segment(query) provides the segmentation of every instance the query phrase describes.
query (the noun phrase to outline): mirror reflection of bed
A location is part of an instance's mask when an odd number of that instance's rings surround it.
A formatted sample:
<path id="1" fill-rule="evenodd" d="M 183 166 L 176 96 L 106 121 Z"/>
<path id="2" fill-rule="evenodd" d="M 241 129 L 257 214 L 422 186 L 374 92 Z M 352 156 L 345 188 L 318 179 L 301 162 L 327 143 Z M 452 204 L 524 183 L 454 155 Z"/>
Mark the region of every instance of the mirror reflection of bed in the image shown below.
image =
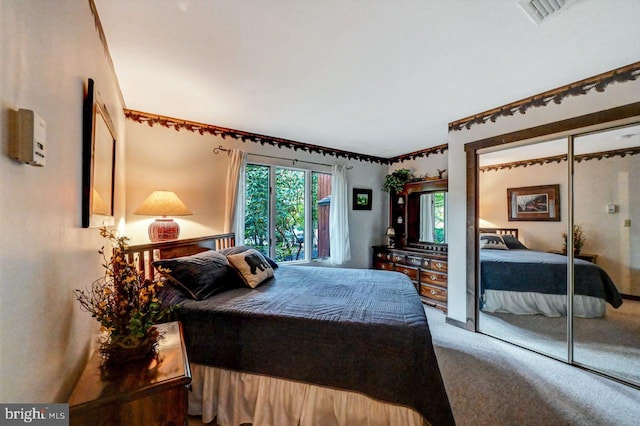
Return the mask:
<path id="1" fill-rule="evenodd" d="M 640 196 L 632 189 L 638 185 L 640 170 L 640 125 L 635 125 L 574 137 L 574 163 L 567 164 L 568 143 L 566 138 L 480 154 L 479 192 L 480 246 L 479 254 L 478 329 L 482 332 L 553 357 L 587 367 L 631 383 L 640 384 L 640 285 L 638 278 L 640 247 Z M 506 188 L 560 184 L 561 221 L 508 221 Z M 569 257 L 562 253 L 563 233 L 568 229 L 569 207 L 569 166 L 573 167 L 573 223 L 582 225 L 586 236 L 581 254 L 575 254 L 573 271 L 573 323 L 569 329 L 567 314 L 567 298 Z M 507 238 L 512 245 L 520 243 L 523 247 L 508 247 L 505 251 L 491 246 L 494 233 Z M 565 161 L 543 161 L 563 156 Z M 511 163 L 512 167 L 499 167 Z"/>

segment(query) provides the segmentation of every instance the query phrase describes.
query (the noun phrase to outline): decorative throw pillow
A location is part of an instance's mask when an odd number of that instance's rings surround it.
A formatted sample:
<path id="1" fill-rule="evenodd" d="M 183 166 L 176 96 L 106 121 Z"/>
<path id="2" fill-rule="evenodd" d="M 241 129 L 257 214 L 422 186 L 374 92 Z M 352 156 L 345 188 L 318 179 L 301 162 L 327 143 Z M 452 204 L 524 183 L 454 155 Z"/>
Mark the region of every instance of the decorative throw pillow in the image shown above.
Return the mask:
<path id="1" fill-rule="evenodd" d="M 509 250 L 503 239 L 501 235 L 488 233 L 481 233 L 480 236 L 480 249 L 490 249 Z"/>
<path id="2" fill-rule="evenodd" d="M 154 267 L 168 269 L 168 271 L 161 270 L 160 272 L 173 284 L 182 290 L 188 295 L 194 299 L 201 300 L 232 287 L 233 277 L 235 275 L 230 269 L 229 264 L 225 256 L 215 251 L 207 251 L 193 255 L 180 257 L 176 258 L 160 260 L 152 262 Z"/>
<path id="3" fill-rule="evenodd" d="M 503 240 L 508 249 L 527 249 L 527 247 L 523 244 L 513 235 L 507 234 L 502 235 Z"/>
<path id="4" fill-rule="evenodd" d="M 244 245 L 235 246 L 219 250 L 218 252 L 226 256 L 237 254 L 249 250 L 253 249 L 252 247 Z M 274 270 L 278 268 L 278 264 L 274 261 L 268 257 L 263 254 L 262 256 L 266 259 Z"/>
<path id="5" fill-rule="evenodd" d="M 254 249 L 249 249 L 236 254 L 231 254 L 226 257 L 230 266 L 237 271 L 239 275 L 248 287 L 255 288 L 270 278 L 273 277 L 274 273 L 273 269 L 265 257 L 261 253 Z"/>

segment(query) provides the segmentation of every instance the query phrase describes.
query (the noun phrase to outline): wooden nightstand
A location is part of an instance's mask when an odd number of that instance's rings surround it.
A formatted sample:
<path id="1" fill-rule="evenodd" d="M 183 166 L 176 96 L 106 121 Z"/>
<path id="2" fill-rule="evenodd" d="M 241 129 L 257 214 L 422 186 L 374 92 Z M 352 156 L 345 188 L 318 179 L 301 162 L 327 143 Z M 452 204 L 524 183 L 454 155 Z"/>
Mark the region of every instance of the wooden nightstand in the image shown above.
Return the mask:
<path id="1" fill-rule="evenodd" d="M 582 253 L 582 252 L 579 254 L 574 256 L 575 258 L 587 261 L 596 264 L 598 255 L 596 254 Z M 565 255 L 567 254 L 561 251 L 549 251 L 549 253 L 559 254 L 561 255 Z"/>
<path id="2" fill-rule="evenodd" d="M 164 336 L 159 342 L 157 358 L 146 362 L 125 364 L 113 377 L 103 377 L 100 370 L 101 359 L 98 353 L 93 354 L 69 400 L 71 425 L 188 425 L 187 406 L 187 389 L 191 380 L 191 376 L 180 324 L 178 321 L 157 325 L 158 329 Z"/>

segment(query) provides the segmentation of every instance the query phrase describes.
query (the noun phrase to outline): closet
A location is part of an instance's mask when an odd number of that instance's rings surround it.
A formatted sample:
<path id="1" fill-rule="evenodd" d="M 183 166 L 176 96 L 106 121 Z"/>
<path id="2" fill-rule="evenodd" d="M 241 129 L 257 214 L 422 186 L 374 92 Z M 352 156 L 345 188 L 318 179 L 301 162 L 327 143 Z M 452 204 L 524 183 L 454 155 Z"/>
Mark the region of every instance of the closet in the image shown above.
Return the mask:
<path id="1" fill-rule="evenodd" d="M 605 111 L 467 144 L 468 180 L 468 244 L 473 260 L 467 268 L 467 288 L 474 301 L 468 312 L 475 330 L 560 360 L 598 372 L 640 388 L 640 232 L 640 146 L 640 118 L 634 109 Z M 563 304 L 564 314 L 512 313 L 509 309 L 490 311 L 486 303 L 488 278 L 484 273 L 490 269 L 485 259 L 496 256 L 481 249 L 480 228 L 485 229 L 515 230 L 521 243 L 529 250 L 545 253 L 541 257 L 553 255 L 561 269 L 561 291 L 520 286 L 518 290 L 499 291 L 499 296 L 551 293 Z M 601 269 L 614 284 L 622 303 L 616 308 L 616 295 L 587 292 L 583 271 L 584 267 Z M 549 213 L 549 194 L 543 189 L 556 185 L 558 189 L 559 217 Z M 584 303 L 602 303 L 602 314 L 584 314 Z M 519 218 L 511 213 L 510 207 L 540 213 Z M 523 275 L 522 279 L 534 282 L 533 277 Z M 527 188 L 532 188 L 530 201 L 527 197 Z M 516 202 L 529 201 L 517 207 Z M 539 303 L 546 303 L 545 294 Z"/>

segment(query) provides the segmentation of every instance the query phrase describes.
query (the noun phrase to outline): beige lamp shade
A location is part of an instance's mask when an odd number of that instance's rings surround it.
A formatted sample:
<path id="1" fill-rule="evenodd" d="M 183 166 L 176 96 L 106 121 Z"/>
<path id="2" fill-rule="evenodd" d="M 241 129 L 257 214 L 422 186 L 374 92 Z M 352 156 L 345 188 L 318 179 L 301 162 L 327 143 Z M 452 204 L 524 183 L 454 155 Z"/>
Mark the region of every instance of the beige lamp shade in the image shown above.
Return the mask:
<path id="1" fill-rule="evenodd" d="M 154 191 L 133 213 L 139 215 L 162 216 L 184 216 L 193 214 L 177 195 L 171 191 Z"/>
<path id="2" fill-rule="evenodd" d="M 93 189 L 92 208 L 92 212 L 96 214 L 103 215 L 111 215 L 110 207 L 101 196 L 96 189 Z"/>
<path id="3" fill-rule="evenodd" d="M 149 225 L 148 233 L 149 237 L 152 242 L 167 241 L 178 239 L 180 230 L 179 225 L 170 218 L 166 216 L 184 216 L 193 214 L 177 195 L 171 191 L 154 191 L 133 213 L 139 215 L 162 216 L 164 218 L 158 218 Z"/>

